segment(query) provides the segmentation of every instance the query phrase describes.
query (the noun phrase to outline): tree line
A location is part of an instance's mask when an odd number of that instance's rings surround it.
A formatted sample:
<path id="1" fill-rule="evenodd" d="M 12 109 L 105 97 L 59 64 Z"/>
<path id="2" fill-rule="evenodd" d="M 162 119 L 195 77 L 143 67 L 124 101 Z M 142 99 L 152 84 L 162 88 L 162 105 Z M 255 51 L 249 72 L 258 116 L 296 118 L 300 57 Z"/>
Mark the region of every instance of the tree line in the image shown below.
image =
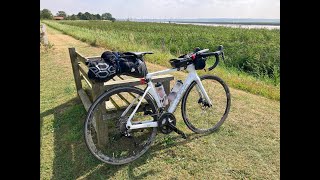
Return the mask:
<path id="1" fill-rule="evenodd" d="M 83 12 L 79 12 L 78 14 L 67 15 L 64 11 L 58 11 L 58 13 L 56 13 L 56 16 L 64 17 L 65 20 L 109 20 L 114 22 L 116 19 L 109 13 L 104 13 L 100 15 L 101 14 L 92 14 L 88 12 L 82 13 Z M 44 10 L 40 10 L 40 19 L 53 19 L 53 15 L 49 9 L 42 9 Z"/>

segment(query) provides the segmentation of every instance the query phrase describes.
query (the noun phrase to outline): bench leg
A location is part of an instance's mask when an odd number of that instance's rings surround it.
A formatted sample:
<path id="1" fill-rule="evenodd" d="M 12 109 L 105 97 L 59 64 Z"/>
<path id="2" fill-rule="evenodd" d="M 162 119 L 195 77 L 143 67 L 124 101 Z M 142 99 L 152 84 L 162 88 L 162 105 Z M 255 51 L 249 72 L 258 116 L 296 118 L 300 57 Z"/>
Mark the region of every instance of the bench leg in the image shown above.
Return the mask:
<path id="1" fill-rule="evenodd" d="M 103 147 L 101 148 L 106 147 L 106 146 L 108 142 L 108 129 L 106 121 L 106 109 L 105 104 L 101 104 L 98 108 L 94 116 L 96 120 L 96 127 L 98 143 L 98 146 Z M 102 92 L 103 83 L 94 83 L 92 86 L 93 101 L 94 100 L 98 99 L 97 98 Z"/>
<path id="2" fill-rule="evenodd" d="M 76 53 L 75 48 L 69 48 L 69 53 L 72 67 L 74 78 L 75 83 L 77 91 L 80 91 L 78 90 L 82 89 L 82 85 L 81 80 L 79 69 L 78 62 L 76 55 Z"/>
<path id="3" fill-rule="evenodd" d="M 100 105 L 99 110 L 94 116 L 95 116 L 96 120 L 96 122 L 98 145 L 99 146 L 103 148 L 105 148 L 108 142 L 108 129 L 106 119 L 107 119 L 105 114 L 105 109 L 104 105 Z"/>

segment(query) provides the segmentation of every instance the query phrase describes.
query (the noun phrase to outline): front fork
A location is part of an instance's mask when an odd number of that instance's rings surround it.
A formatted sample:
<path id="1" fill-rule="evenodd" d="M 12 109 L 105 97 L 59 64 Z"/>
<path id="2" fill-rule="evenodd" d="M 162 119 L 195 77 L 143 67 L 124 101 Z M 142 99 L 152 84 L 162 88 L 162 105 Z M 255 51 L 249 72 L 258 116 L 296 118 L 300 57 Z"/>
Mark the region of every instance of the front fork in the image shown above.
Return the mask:
<path id="1" fill-rule="evenodd" d="M 202 103 L 205 106 L 211 107 L 212 105 L 212 103 L 209 97 L 204 88 L 202 82 L 201 84 L 201 79 L 198 77 L 196 81 L 196 85 L 195 85 L 200 98 L 199 97 L 198 103 Z"/>

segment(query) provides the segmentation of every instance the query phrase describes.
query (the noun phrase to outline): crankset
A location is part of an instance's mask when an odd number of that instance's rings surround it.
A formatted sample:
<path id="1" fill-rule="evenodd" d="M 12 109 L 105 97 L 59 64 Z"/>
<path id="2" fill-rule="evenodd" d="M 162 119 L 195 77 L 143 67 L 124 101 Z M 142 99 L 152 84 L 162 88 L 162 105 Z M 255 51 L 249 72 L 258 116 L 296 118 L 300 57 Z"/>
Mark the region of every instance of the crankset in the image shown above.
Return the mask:
<path id="1" fill-rule="evenodd" d="M 167 113 L 163 113 L 158 120 L 158 123 L 160 131 L 164 134 L 168 134 L 174 131 L 178 134 L 179 134 L 185 139 L 187 138 L 184 132 L 180 130 L 176 127 L 176 119 L 174 115 L 172 113 L 166 112 Z"/>

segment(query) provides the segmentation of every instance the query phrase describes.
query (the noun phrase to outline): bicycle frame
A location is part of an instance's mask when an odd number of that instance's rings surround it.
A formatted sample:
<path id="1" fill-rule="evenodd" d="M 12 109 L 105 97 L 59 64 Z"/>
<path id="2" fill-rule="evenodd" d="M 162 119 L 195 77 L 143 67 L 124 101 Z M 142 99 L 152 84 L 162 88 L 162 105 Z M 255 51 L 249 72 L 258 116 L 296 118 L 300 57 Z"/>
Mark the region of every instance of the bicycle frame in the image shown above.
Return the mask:
<path id="1" fill-rule="evenodd" d="M 146 88 L 144 93 L 141 98 L 134 110 L 129 117 L 126 126 L 129 129 L 135 129 L 153 127 L 158 127 L 158 122 L 153 121 L 153 120 L 141 122 L 133 123 L 132 124 L 131 120 L 141 104 L 141 103 L 143 99 L 146 95 L 149 92 L 154 99 L 158 107 L 162 107 L 162 104 L 157 93 L 153 83 L 151 79 L 154 76 L 171 73 L 179 70 L 176 68 L 170 68 L 172 69 L 168 69 L 151 73 L 148 73 L 146 76 L 147 84 L 147 88 Z M 169 107 L 167 111 L 170 113 L 174 113 L 181 99 L 190 85 L 193 81 L 197 82 L 196 87 L 200 96 L 201 97 L 206 99 L 210 106 L 212 104 L 205 90 L 197 73 L 193 64 L 191 64 L 187 66 L 186 70 L 189 72 L 187 77 L 183 83 L 183 85 L 177 94 L 176 98 L 171 102 Z M 122 116 L 131 108 L 133 103 L 135 103 L 136 100 L 129 105 L 122 115 Z"/>

